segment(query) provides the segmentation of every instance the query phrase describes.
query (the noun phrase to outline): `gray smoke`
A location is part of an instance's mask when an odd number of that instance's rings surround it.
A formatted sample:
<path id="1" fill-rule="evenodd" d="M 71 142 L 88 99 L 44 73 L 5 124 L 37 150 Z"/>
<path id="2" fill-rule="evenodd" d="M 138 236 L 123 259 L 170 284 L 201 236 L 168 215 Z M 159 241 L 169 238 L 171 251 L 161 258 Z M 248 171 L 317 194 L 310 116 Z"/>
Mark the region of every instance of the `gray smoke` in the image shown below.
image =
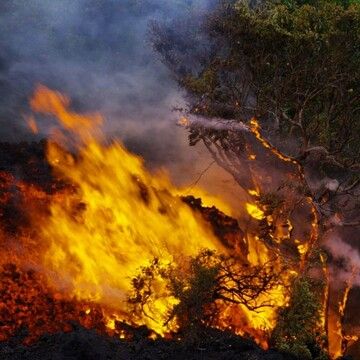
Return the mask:
<path id="1" fill-rule="evenodd" d="M 27 110 L 27 101 L 37 83 L 41 83 L 51 88 L 65 92 L 72 98 L 75 109 L 82 111 L 100 111 L 107 120 L 106 131 L 111 136 L 119 136 L 134 150 L 155 162 L 173 161 L 175 156 L 179 156 L 183 141 L 179 139 L 180 132 L 174 129 L 175 116 L 170 110 L 172 106 L 183 106 L 184 101 L 175 83 L 170 77 L 168 71 L 157 59 L 147 39 L 148 23 L 153 20 L 166 21 L 187 12 L 201 14 L 206 12 L 214 1 L 206 0 L 63 0 L 1 0 L 0 8 L 0 141 L 17 141 L 30 138 L 30 134 L 24 122 L 23 115 Z M 41 129 L 46 133 L 46 127 Z"/>
<path id="2" fill-rule="evenodd" d="M 202 116 L 189 114 L 185 117 L 182 117 L 178 120 L 177 125 L 187 128 L 193 128 L 202 127 L 219 131 L 226 130 L 235 132 L 242 131 L 248 132 L 249 128 L 246 124 L 240 121 L 230 120 L 219 118 L 213 118 L 209 119 Z"/>
<path id="3" fill-rule="evenodd" d="M 325 248 L 330 252 L 335 261 L 341 264 L 341 266 L 332 269 L 332 280 L 340 284 L 349 282 L 354 285 L 360 286 L 360 254 L 358 250 L 346 242 L 336 235 L 329 235 L 324 244 Z"/>

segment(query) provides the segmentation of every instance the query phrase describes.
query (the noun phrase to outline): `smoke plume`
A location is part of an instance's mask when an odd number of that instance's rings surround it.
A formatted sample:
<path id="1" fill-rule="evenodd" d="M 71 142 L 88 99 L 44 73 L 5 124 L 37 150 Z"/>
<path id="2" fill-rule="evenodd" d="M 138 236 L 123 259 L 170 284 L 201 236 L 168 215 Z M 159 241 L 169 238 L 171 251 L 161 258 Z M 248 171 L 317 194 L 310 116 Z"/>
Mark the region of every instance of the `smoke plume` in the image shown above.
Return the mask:
<path id="1" fill-rule="evenodd" d="M 35 86 L 40 83 L 68 94 L 73 100 L 74 107 L 79 111 L 99 111 L 106 117 L 106 130 L 109 136 L 122 138 L 135 151 L 140 153 L 154 163 L 174 161 L 174 156 L 179 155 L 184 144 L 179 131 L 174 129 L 174 115 L 171 111 L 172 106 L 183 106 L 184 101 L 175 83 L 170 77 L 168 71 L 158 59 L 147 39 L 148 23 L 153 20 L 166 21 L 187 12 L 192 15 L 205 13 L 211 6 L 211 0 L 107 0 L 103 1 L 91 0 L 2 0 L 0 7 L 0 141 L 10 141 L 29 140 L 31 135 L 22 116 L 26 113 L 28 99 Z M 46 134 L 47 128 L 43 123 L 42 135 Z"/>
<path id="2" fill-rule="evenodd" d="M 359 272 L 360 268 L 360 255 L 359 251 L 344 241 L 340 237 L 336 236 L 330 236 L 326 241 L 324 245 L 326 249 L 330 252 L 335 261 L 335 264 L 341 265 L 333 269 L 333 279 L 339 282 L 344 283 L 350 282 L 355 285 L 360 286 L 360 276 Z"/>

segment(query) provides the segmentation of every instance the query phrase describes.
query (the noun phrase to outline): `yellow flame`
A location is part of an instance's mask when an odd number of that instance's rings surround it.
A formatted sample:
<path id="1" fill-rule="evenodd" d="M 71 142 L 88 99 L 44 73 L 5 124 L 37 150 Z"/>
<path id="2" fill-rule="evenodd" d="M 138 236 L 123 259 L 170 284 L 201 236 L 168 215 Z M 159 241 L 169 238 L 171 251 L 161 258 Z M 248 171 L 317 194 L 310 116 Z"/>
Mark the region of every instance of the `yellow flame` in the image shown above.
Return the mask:
<path id="1" fill-rule="evenodd" d="M 116 142 L 109 146 L 101 146 L 92 135 L 94 123 L 99 125 L 102 121 L 98 114 L 92 117 L 75 114 L 68 110 L 69 100 L 53 91 L 40 86 L 31 102 L 32 107 L 35 111 L 56 116 L 62 125 L 76 133 L 81 130 L 80 136 L 84 142 L 76 159 L 72 155 L 53 143 L 48 144 L 48 158 L 57 174 L 77 187 L 76 194 L 65 197 L 63 202 L 55 202 L 51 204 L 51 216 L 41 224 L 42 237 L 48 244 L 45 260 L 46 269 L 51 269 L 52 282 L 78 298 L 84 300 L 91 300 L 105 304 L 121 313 L 126 311 L 126 297 L 131 285 L 130 279 L 138 273 L 140 267 L 147 265 L 155 257 L 161 258 L 163 262 L 174 262 L 178 257 L 194 255 L 204 248 L 215 249 L 222 252 L 226 251 L 222 245 L 198 216 L 175 195 L 179 190 L 172 186 L 165 174 L 152 175 L 145 169 L 142 158 L 128 152 L 121 143 Z M 164 320 L 167 310 L 175 301 L 171 297 L 159 298 L 151 305 L 151 317 L 144 319 L 145 324 L 162 334 Z M 158 289 L 160 293 L 164 293 L 165 289 Z M 85 127 L 85 138 L 82 132 Z"/>
<path id="2" fill-rule="evenodd" d="M 303 243 L 305 244 L 301 244 L 297 246 L 299 254 L 303 256 L 307 253 L 308 249 L 308 247 L 309 247 L 307 243 Z"/>
<path id="3" fill-rule="evenodd" d="M 183 257 L 197 255 L 200 250 L 207 248 L 226 253 L 226 249 L 209 229 L 208 225 L 178 197 L 186 192 L 172 185 L 164 171 L 153 175 L 147 171 L 141 158 L 128 152 L 118 141 L 104 147 L 95 135 L 99 135 L 99 125 L 104 121 L 99 114 L 83 115 L 72 112 L 69 108 L 70 99 L 41 85 L 31 100 L 31 107 L 35 112 L 54 116 L 62 125 L 65 130 L 80 141 L 76 144 L 77 156 L 63 149 L 68 137 L 56 135 L 56 140 L 61 140 L 62 148 L 54 142 L 48 143 L 47 158 L 57 176 L 72 184 L 71 190 L 60 199 L 50 204 L 50 216 L 43 218 L 39 226 L 42 240 L 46 248 L 42 265 L 47 269 L 50 283 L 59 291 L 82 300 L 100 303 L 107 309 L 108 328 L 114 330 L 116 326 L 116 320 L 128 320 L 146 325 L 158 333 L 163 335 L 167 330 L 164 325 L 169 309 L 178 301 L 170 295 L 166 283 L 160 279 L 155 282 L 155 298 L 145 309 L 148 316 L 138 320 L 131 317 L 126 300 L 131 288 L 131 279 L 155 257 L 165 263 L 181 264 Z M 234 324 L 236 333 L 264 334 L 256 339 L 265 346 L 267 334 L 275 325 L 276 309 L 286 303 L 285 288 L 280 285 L 270 290 L 258 302 L 268 301 L 272 305 L 258 313 L 239 305 L 224 308 L 222 329 Z M 271 257 L 266 246 L 255 236 L 248 236 L 249 252 L 248 260 L 251 264 L 260 265 L 267 263 Z M 223 211 L 229 213 L 230 209 L 222 202 L 210 197 L 200 189 L 191 189 L 192 195 L 201 197 L 205 206 L 215 205 Z M 266 214 L 256 204 L 246 203 L 246 210 L 254 219 L 263 220 Z M 249 190 L 249 194 L 259 197 L 260 190 Z"/>
<path id="4" fill-rule="evenodd" d="M 254 204 L 248 203 L 246 203 L 246 209 L 249 215 L 255 219 L 260 220 L 264 219 L 264 213 L 259 207 Z"/>
<path id="5" fill-rule="evenodd" d="M 248 193 L 252 196 L 259 197 L 260 195 L 258 190 L 255 190 L 252 189 L 248 190 Z"/>

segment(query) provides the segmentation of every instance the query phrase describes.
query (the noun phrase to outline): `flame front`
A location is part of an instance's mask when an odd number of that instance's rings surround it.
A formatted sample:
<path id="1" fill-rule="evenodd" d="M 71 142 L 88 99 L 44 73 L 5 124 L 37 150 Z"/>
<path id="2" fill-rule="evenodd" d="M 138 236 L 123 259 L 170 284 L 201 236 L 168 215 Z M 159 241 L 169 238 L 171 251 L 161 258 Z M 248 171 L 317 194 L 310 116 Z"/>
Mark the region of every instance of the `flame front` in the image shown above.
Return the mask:
<path id="1" fill-rule="evenodd" d="M 172 186 L 164 172 L 153 176 L 145 169 L 142 158 L 129 153 L 120 142 L 115 142 L 107 146 L 101 145 L 92 134 L 97 129 L 90 126 L 101 122 L 101 118 L 74 114 L 68 110 L 69 101 L 59 94 L 41 87 L 36 93 L 31 102 L 33 110 L 48 115 L 55 115 L 60 122 L 83 141 L 76 158 L 53 143 L 48 144 L 48 160 L 57 175 L 75 186 L 76 190 L 64 197 L 62 202 L 53 202 L 50 207 L 51 215 L 40 224 L 42 240 L 48 244 L 44 257 L 44 265 L 48 272 L 53 286 L 74 295 L 78 299 L 97 302 L 108 306 L 119 314 L 126 314 L 126 299 L 131 286 L 131 278 L 135 276 L 140 267 L 147 265 L 154 258 L 159 258 L 165 263 L 175 262 L 182 257 L 193 255 L 206 248 L 224 252 L 224 248 L 200 217 L 194 214 L 190 208 L 174 195 L 179 191 Z M 151 317 L 144 319 L 145 324 L 159 333 L 164 333 L 163 325 L 168 308 L 174 301 L 173 298 L 160 298 L 151 305 Z M 84 125 L 86 132 L 84 138 Z"/>
<path id="2" fill-rule="evenodd" d="M 177 300 L 169 294 L 169 290 L 165 281 L 157 279 L 151 301 L 144 306 L 146 315 L 139 319 L 132 311 L 127 300 L 132 288 L 132 279 L 155 258 L 160 259 L 162 265 L 171 264 L 180 269 L 186 258 L 197 255 L 203 249 L 215 250 L 219 254 L 233 255 L 237 248 L 215 236 L 207 221 L 180 198 L 188 192 L 173 186 L 165 172 L 150 173 L 145 167 L 142 158 L 128 152 L 119 141 L 105 142 L 99 127 L 104 121 L 99 114 L 81 115 L 70 110 L 70 99 L 59 93 L 39 85 L 30 102 L 32 110 L 46 118 L 53 117 L 60 123 L 62 130 L 56 127 L 47 146 L 47 159 L 53 170 L 56 180 L 63 184 L 62 190 L 49 195 L 22 185 L 24 194 L 31 191 L 44 207 L 41 211 L 30 209 L 32 230 L 36 229 L 36 235 L 32 234 L 24 243 L 28 244 L 24 253 L 28 253 L 26 264 L 30 258 L 56 296 L 75 305 L 72 314 L 82 314 L 81 324 L 92 326 L 100 310 L 108 330 L 116 330 L 117 319 L 140 325 L 144 324 L 160 335 L 176 329 L 176 324 L 165 325 L 169 312 Z M 273 270 L 279 277 L 277 284 L 259 296 L 258 301 L 269 305 L 256 311 L 251 311 L 243 304 L 221 304 L 222 313 L 215 326 L 224 329 L 230 329 L 236 333 L 251 335 L 262 347 L 267 347 L 268 336 L 276 325 L 276 317 L 278 308 L 286 305 L 288 300 L 287 286 L 297 274 L 294 264 L 283 264 L 275 246 L 290 240 L 293 226 L 285 214 L 275 217 L 260 200 L 260 188 L 247 190 L 252 199 L 238 206 L 246 211 L 246 217 L 251 223 L 242 241 L 246 249 L 241 254 L 244 263 L 256 266 L 272 263 Z M 219 199 L 209 197 L 200 189 L 192 187 L 190 192 L 201 197 L 207 207 L 213 205 L 229 214 L 232 210 Z M 314 215 L 310 244 L 299 241 L 300 262 L 304 262 L 312 244 L 317 239 L 317 223 Z M 38 120 L 33 115 L 28 122 L 33 131 L 39 129 Z M 258 126 L 253 122 L 253 132 L 260 142 L 261 136 Z M 270 144 L 261 142 L 266 149 L 271 148 Z"/>

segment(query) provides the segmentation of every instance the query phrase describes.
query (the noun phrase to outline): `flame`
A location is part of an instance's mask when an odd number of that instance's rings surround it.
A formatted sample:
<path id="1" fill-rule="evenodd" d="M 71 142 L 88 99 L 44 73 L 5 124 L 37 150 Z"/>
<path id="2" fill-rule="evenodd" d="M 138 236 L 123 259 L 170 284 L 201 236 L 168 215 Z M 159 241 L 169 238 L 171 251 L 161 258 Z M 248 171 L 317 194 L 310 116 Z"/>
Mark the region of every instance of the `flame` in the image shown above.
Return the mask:
<path id="1" fill-rule="evenodd" d="M 182 127 L 186 127 L 190 126 L 190 121 L 189 119 L 185 117 L 182 117 L 178 120 L 177 125 L 178 125 Z"/>
<path id="2" fill-rule="evenodd" d="M 35 118 L 32 116 L 30 116 L 26 119 L 28 126 L 32 132 L 33 134 L 37 134 L 39 132 L 37 124 Z"/>
<path id="3" fill-rule="evenodd" d="M 53 202 L 50 207 L 51 216 L 40 224 L 42 240 L 49 245 L 44 256 L 44 266 L 51 271 L 50 278 L 52 285 L 69 293 L 78 299 L 106 304 L 117 313 L 127 313 L 126 300 L 131 284 L 130 279 L 136 275 L 140 267 L 146 265 L 154 258 L 161 258 L 163 262 L 173 262 L 184 256 L 194 255 L 204 248 L 225 252 L 224 247 L 198 216 L 176 196 L 178 189 L 174 188 L 165 173 L 159 173 L 155 176 L 146 171 L 142 158 L 128 152 L 121 143 L 115 142 L 108 146 L 101 145 L 93 135 L 97 125 L 103 122 L 99 114 L 87 116 L 76 114 L 69 110 L 69 99 L 56 92 L 40 86 L 31 101 L 32 110 L 47 115 L 54 115 L 62 125 L 83 141 L 76 158 L 53 143 L 49 143 L 47 157 L 57 175 L 77 187 L 76 194 L 67 195 L 63 202 Z M 164 333 L 163 325 L 168 308 L 174 303 L 175 299 L 159 297 L 148 310 L 152 317 L 144 319 L 144 323 L 159 333 Z M 165 289 L 159 289 L 160 294 Z"/>
<path id="4" fill-rule="evenodd" d="M 52 91 L 42 85 L 38 85 L 33 96 L 30 101 L 30 106 L 33 111 L 54 116 L 59 120 L 64 128 L 72 131 L 82 138 L 88 135 L 90 140 L 92 137 L 92 131 L 97 128 L 98 125 L 102 124 L 103 120 L 100 114 L 84 115 L 73 112 L 69 110 L 70 100 L 68 97 L 58 92 Z M 90 129 L 90 134 L 87 133 Z"/>
<path id="5" fill-rule="evenodd" d="M 333 358 L 337 358 L 343 356 L 346 351 L 348 345 L 350 341 L 357 341 L 358 337 L 354 335 L 344 333 L 343 326 L 344 317 L 350 291 L 353 285 L 353 281 L 356 274 L 357 269 L 353 267 L 351 277 L 346 281 L 344 291 L 341 299 L 338 303 L 338 312 L 333 314 L 329 319 L 329 338 L 329 353 Z"/>
<path id="6" fill-rule="evenodd" d="M 308 251 L 309 245 L 306 243 L 298 245 L 297 249 L 298 247 L 298 250 L 299 254 L 303 257 Z"/>
<path id="7" fill-rule="evenodd" d="M 264 211 L 260 209 L 257 205 L 250 203 L 246 203 L 246 209 L 249 215 L 255 219 L 257 220 L 261 220 L 264 219 Z"/>
<path id="8" fill-rule="evenodd" d="M 147 171 L 141 158 L 128 152 L 119 141 L 105 146 L 98 140 L 101 136 L 99 125 L 104 121 L 99 114 L 79 115 L 69 110 L 70 100 L 66 97 L 42 86 L 37 89 L 30 103 L 33 110 L 41 114 L 54 116 L 76 140 L 77 157 L 64 149 L 68 139 L 56 133 L 56 141 L 62 143 L 62 148 L 55 142 L 48 143 L 47 157 L 56 175 L 72 185 L 75 189 L 64 194 L 62 201 L 53 201 L 50 205 L 50 216 L 41 218 L 39 225 L 42 242 L 46 244 L 43 260 L 51 286 L 61 292 L 80 300 L 104 305 L 107 310 L 107 328 L 113 331 L 116 327 L 116 321 L 123 319 L 145 325 L 163 336 L 169 329 L 164 326 L 168 310 L 178 301 L 169 295 L 166 284 L 159 279 L 156 284 L 156 299 L 146 307 L 147 316 L 141 319 L 134 319 L 130 313 L 126 302 L 131 286 L 131 280 L 138 272 L 140 267 L 148 265 L 154 258 L 160 258 L 162 263 L 181 264 L 183 257 L 196 255 L 204 247 L 222 253 L 229 251 L 209 229 L 208 225 L 179 198 L 187 190 L 174 187 L 163 170 L 153 174 Z M 286 303 L 286 292 L 282 284 L 263 295 L 259 302 L 267 301 L 271 305 L 258 312 L 252 311 L 241 305 L 225 306 L 218 326 L 222 329 L 232 327 L 237 334 L 250 334 L 266 348 L 267 338 L 276 321 L 276 309 Z M 266 264 L 272 257 L 267 248 L 257 236 L 249 235 L 248 240 L 249 252 L 248 261 L 255 265 Z M 213 197 L 196 187 L 191 189 L 192 195 L 200 196 L 205 206 L 215 205 L 225 212 L 231 213 L 231 209 L 222 201 Z M 247 202 L 246 210 L 255 219 L 262 220 L 265 215 L 258 205 Z M 75 146 L 72 140 L 70 146 Z"/>
<path id="9" fill-rule="evenodd" d="M 248 190 L 248 193 L 252 196 L 257 197 L 261 196 L 260 195 L 258 190 L 249 189 L 251 190 Z"/>
<path id="10" fill-rule="evenodd" d="M 171 297 L 165 281 L 157 278 L 155 299 L 146 305 L 146 315 L 139 320 L 130 312 L 127 301 L 131 286 L 131 279 L 138 274 L 140 268 L 148 265 L 155 258 L 161 259 L 162 264 L 180 265 L 185 257 L 197 255 L 204 247 L 220 253 L 226 253 L 230 251 L 214 234 L 203 218 L 180 199 L 179 195 L 187 195 L 187 190 L 173 186 L 164 170 L 152 174 L 146 169 L 142 158 L 131 153 L 119 142 L 106 143 L 100 129 L 103 119 L 100 114 L 79 114 L 72 111 L 69 97 L 39 85 L 30 102 L 33 111 L 46 117 L 54 117 L 61 125 L 63 131 L 56 130 L 47 147 L 47 158 L 56 178 L 68 185 L 60 192 L 49 195 L 23 184 L 18 185 L 24 193 L 31 193 L 33 197 L 48 204 L 48 211 L 31 211 L 32 220 L 38 236 L 30 244 L 37 243 L 35 259 L 54 294 L 59 294 L 59 299 L 67 299 L 74 307 L 72 313 L 75 317 L 82 313 L 80 322 L 92 326 L 100 311 L 102 324 L 122 337 L 126 334 L 117 328 L 119 322 L 124 320 L 137 325 L 146 325 L 160 335 L 166 335 L 167 331 L 177 331 L 176 323 L 170 328 L 164 325 L 170 308 L 177 303 L 177 299 Z M 225 305 L 217 326 L 222 329 L 230 329 L 238 334 L 249 334 L 266 349 L 269 334 L 276 324 L 277 309 L 288 302 L 286 287 L 298 272 L 289 268 L 281 276 L 280 283 L 258 299 L 259 304 L 266 301 L 270 306 L 254 312 L 241 305 Z M 261 225 L 270 235 L 270 242 L 280 243 L 283 239 L 290 239 L 292 228 L 291 220 L 281 217 L 282 229 L 276 229 L 276 221 L 267 208 L 259 203 L 261 190 L 256 186 L 247 192 L 256 201 L 245 203 L 245 210 L 253 218 L 257 220 L 254 231 L 249 230 L 246 236 L 248 251 L 247 261 L 253 265 L 263 265 L 273 260 L 277 273 L 283 266 L 280 259 L 274 261 L 274 254 L 258 232 Z M 191 187 L 191 194 L 201 198 L 206 207 L 214 206 L 231 215 L 232 209 L 221 200 L 208 195 L 201 188 Z M 265 147 L 273 150 L 270 144 L 262 139 L 257 121 L 252 120 L 252 131 Z M 317 240 L 317 220 L 314 214 L 310 245 Z M 303 243 L 298 249 L 304 262 L 311 246 Z M 31 127 L 38 129 L 36 121 L 32 116 Z M 275 152 L 281 160 L 291 161 L 279 153 Z M 250 155 L 249 160 L 255 160 L 255 155 Z M 47 287 L 40 294 L 47 293 Z"/>
<path id="11" fill-rule="evenodd" d="M 330 276 L 328 267 L 327 260 L 324 254 L 320 254 L 320 259 L 324 276 L 325 282 L 325 287 L 322 310 L 322 316 L 321 321 L 324 329 L 327 329 L 328 324 L 327 323 L 327 317 L 329 301 L 330 281 Z"/>
<path id="12" fill-rule="evenodd" d="M 348 299 L 349 293 L 352 287 L 352 285 L 351 281 L 348 281 L 346 285 L 345 291 L 344 292 L 342 300 L 339 303 L 339 313 L 341 316 L 342 317 L 344 316 L 347 303 Z"/>
<path id="13" fill-rule="evenodd" d="M 267 140 L 262 136 L 260 131 L 261 129 L 260 125 L 256 119 L 252 118 L 250 121 L 250 127 L 249 129 L 265 148 L 269 149 L 281 160 L 286 162 L 290 162 L 298 166 L 299 165 L 296 160 L 292 159 L 291 157 L 287 156 L 282 153 Z"/>

